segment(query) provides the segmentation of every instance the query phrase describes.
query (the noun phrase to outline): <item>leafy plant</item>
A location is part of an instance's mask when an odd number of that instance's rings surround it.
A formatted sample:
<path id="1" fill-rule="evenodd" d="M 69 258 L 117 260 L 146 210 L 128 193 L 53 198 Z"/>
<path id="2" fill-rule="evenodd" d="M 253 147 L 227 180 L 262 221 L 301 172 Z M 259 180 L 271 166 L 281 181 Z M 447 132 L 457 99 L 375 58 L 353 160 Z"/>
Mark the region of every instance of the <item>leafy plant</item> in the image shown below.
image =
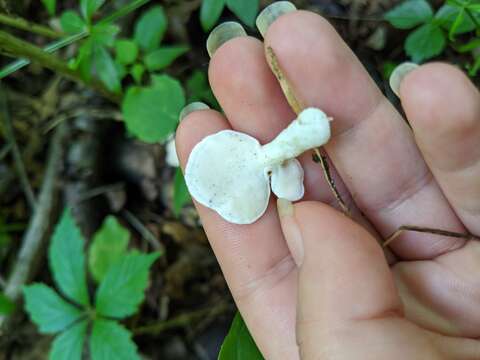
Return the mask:
<path id="1" fill-rule="evenodd" d="M 203 0 L 200 11 L 200 19 L 202 26 L 205 31 L 210 31 L 218 21 L 225 7 L 226 7 L 231 11 L 243 22 L 249 26 L 253 27 L 259 8 L 259 0 Z"/>
<path id="2" fill-rule="evenodd" d="M 243 320 L 239 312 L 235 316 L 228 334 L 223 343 L 219 355 L 219 360 L 263 360 L 264 358 L 258 349 Z"/>
<path id="3" fill-rule="evenodd" d="M 88 254 L 88 263 L 91 274 L 98 284 L 93 304 L 88 291 L 84 248 L 85 242 L 69 210 L 66 210 L 56 227 L 49 249 L 49 266 L 59 292 L 42 283 L 35 283 L 24 287 L 25 307 L 32 320 L 38 327 L 40 332 L 46 334 L 57 334 L 50 351 L 50 360 L 81 360 L 85 343 L 88 337 L 90 357 L 94 360 L 125 359 L 140 359 L 130 333 L 118 320 L 134 314 L 144 299 L 144 292 L 148 284 L 149 269 L 160 254 L 156 253 L 145 254 L 127 250 L 129 234 L 117 221 L 114 217 L 107 217 L 99 231 L 95 235 Z M 87 332 L 91 326 L 91 334 Z"/>
<path id="4" fill-rule="evenodd" d="M 480 5 L 476 2 L 472 0 L 449 0 L 435 12 L 426 0 L 407 0 L 396 6 L 385 14 L 385 19 L 398 29 L 406 29 L 413 30 L 407 37 L 405 44 L 405 52 L 411 57 L 414 62 L 421 62 L 441 54 L 449 43 L 457 50 L 460 48 L 456 43 L 458 35 L 475 32 L 480 33 Z M 475 65 L 471 66 L 470 74 L 474 76 L 480 65 L 479 56 L 472 53 L 474 57 L 474 61 L 479 64 L 475 70 Z M 470 41 L 468 50 L 464 47 L 464 51 L 473 51 L 475 48 Z"/>

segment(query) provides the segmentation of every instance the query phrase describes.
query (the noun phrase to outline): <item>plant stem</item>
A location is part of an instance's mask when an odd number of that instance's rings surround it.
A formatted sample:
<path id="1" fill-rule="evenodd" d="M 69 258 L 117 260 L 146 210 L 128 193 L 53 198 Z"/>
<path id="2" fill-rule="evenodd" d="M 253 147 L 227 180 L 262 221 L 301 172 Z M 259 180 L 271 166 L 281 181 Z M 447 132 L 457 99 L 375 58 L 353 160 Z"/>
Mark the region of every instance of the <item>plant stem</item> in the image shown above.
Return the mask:
<path id="1" fill-rule="evenodd" d="M 64 35 L 53 30 L 48 27 L 38 24 L 29 21 L 20 17 L 12 17 L 2 13 L 0 13 L 0 24 L 2 24 L 33 33 L 44 36 L 52 38 L 58 38 Z"/>
<path id="2" fill-rule="evenodd" d="M 17 143 L 15 137 L 13 127 L 7 105 L 6 96 L 4 89 L 0 88 L 0 119 L 4 126 L 5 136 L 10 145 L 15 164 L 16 170 L 28 204 L 32 213 L 35 211 L 36 205 L 36 201 L 35 196 L 28 178 L 27 172 Z"/>
<path id="3" fill-rule="evenodd" d="M 0 52 L 13 55 L 17 57 L 21 57 L 26 58 L 33 62 L 37 63 L 44 67 L 49 69 L 61 75 L 83 84 L 87 83 L 81 78 L 79 73 L 68 67 L 67 63 L 66 63 L 57 57 L 44 51 L 40 48 L 18 38 L 3 31 L 0 31 Z M 119 95 L 111 92 L 101 83 L 98 81 L 94 80 L 86 84 L 88 85 L 112 101 L 118 103 L 120 99 Z"/>

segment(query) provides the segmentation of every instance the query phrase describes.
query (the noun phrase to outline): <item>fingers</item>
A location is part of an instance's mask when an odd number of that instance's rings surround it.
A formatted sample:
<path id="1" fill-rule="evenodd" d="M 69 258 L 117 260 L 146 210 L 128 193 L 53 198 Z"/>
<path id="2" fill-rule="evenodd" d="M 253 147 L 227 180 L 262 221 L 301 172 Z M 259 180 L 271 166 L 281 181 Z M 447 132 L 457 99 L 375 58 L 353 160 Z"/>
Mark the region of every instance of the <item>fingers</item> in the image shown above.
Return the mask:
<path id="1" fill-rule="evenodd" d="M 470 231 L 476 234 L 480 233 L 480 148 L 479 144 L 480 136 L 480 93 L 465 75 L 458 69 L 450 65 L 438 63 L 433 63 L 420 67 L 405 77 L 401 84 L 401 96 L 402 104 L 413 129 L 416 139 L 425 159 L 447 198 L 457 214 Z"/>
<path id="2" fill-rule="evenodd" d="M 294 334 L 295 310 L 295 290 L 296 268 L 283 237 L 275 208 L 271 206 L 263 217 L 252 225 L 237 225 L 226 222 L 215 212 L 196 203 L 197 208 L 210 243 L 219 262 L 233 296 L 247 324 L 263 354 L 268 358 L 295 358 L 297 351 Z M 176 139 L 178 156 L 184 169 L 193 146 L 207 135 L 229 128 L 229 124 L 221 114 L 211 110 L 204 110 L 191 113 L 183 119 L 177 131 Z"/>
<path id="3" fill-rule="evenodd" d="M 445 228 L 454 231 L 464 231 L 462 225 L 449 205 L 424 162 L 407 125 L 380 92 L 360 63 L 328 22 L 317 15 L 307 12 L 299 11 L 282 16 L 271 25 L 266 34 L 266 45 L 273 48 L 283 69 L 300 99 L 309 106 L 319 107 L 333 117 L 333 137 L 325 148 L 357 204 L 373 223 L 383 236 L 387 236 L 403 224 Z M 462 245 L 463 241 L 445 237 L 405 233 L 391 245 L 400 257 L 412 259 L 431 258 Z"/>
<path id="4" fill-rule="evenodd" d="M 360 338 L 362 334 L 355 334 L 356 324 L 376 319 L 395 319 L 401 317 L 402 310 L 400 300 L 397 294 L 391 273 L 383 255 L 382 250 L 373 237 L 360 226 L 340 213 L 327 206 L 317 202 L 303 202 L 292 205 L 279 200 L 279 209 L 283 231 L 299 266 L 297 321 L 297 341 L 302 351 L 302 359 L 319 358 L 327 353 L 336 358 L 327 350 L 347 344 L 347 338 Z M 362 347 L 357 344 L 356 356 L 339 358 L 365 358 L 360 354 Z"/>

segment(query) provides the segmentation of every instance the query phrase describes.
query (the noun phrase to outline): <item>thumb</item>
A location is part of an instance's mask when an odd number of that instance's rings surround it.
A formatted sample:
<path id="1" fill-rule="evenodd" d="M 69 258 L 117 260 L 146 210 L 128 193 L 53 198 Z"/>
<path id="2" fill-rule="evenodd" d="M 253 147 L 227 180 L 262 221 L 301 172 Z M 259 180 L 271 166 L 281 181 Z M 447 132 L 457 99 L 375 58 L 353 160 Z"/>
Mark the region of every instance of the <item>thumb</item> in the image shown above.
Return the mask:
<path id="1" fill-rule="evenodd" d="M 292 254 L 299 268 L 297 318 L 297 340 L 303 358 L 317 358 L 320 353 L 348 358 L 358 358 L 360 349 L 365 347 L 364 339 L 366 335 L 356 323 L 398 315 L 401 311 L 401 303 L 394 284 L 393 278 L 380 245 L 366 230 L 341 213 L 328 206 L 318 202 L 301 202 L 294 205 L 280 198 L 277 203 L 283 232 Z M 348 350 L 356 342 L 358 347 Z M 344 352 L 354 351 L 349 357 Z"/>

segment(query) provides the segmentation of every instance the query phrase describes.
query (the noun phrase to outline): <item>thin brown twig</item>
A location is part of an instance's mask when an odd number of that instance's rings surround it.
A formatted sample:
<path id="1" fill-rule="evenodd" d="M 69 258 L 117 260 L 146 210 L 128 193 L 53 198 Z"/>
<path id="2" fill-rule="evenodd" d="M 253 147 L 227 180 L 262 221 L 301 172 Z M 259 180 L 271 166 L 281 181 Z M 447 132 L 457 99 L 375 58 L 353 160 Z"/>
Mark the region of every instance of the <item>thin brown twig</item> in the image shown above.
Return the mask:
<path id="1" fill-rule="evenodd" d="M 5 136 L 10 145 L 10 149 L 14 160 L 15 166 L 22 188 L 31 211 L 34 212 L 36 205 L 36 199 L 28 177 L 27 173 L 15 136 L 8 108 L 5 91 L 2 86 L 0 89 L 0 115 L 4 130 Z"/>
<path id="2" fill-rule="evenodd" d="M 383 242 L 383 248 L 388 246 L 403 233 L 407 231 L 432 234 L 442 236 L 465 239 L 466 240 L 480 240 L 479 236 L 467 233 L 460 233 L 446 230 L 410 225 L 402 225 Z"/>
<path id="3" fill-rule="evenodd" d="M 278 59 L 273 49 L 270 46 L 266 48 L 268 62 L 273 73 L 277 79 L 286 98 L 290 106 L 298 116 L 305 107 L 295 94 L 293 88 L 287 78 L 284 74 L 279 64 Z M 347 215 L 350 215 L 350 211 L 339 193 L 332 176 L 331 175 L 327 159 L 320 154 L 320 150 L 317 148 L 313 150 L 321 165 L 324 176 L 334 196 L 343 212 Z"/>

